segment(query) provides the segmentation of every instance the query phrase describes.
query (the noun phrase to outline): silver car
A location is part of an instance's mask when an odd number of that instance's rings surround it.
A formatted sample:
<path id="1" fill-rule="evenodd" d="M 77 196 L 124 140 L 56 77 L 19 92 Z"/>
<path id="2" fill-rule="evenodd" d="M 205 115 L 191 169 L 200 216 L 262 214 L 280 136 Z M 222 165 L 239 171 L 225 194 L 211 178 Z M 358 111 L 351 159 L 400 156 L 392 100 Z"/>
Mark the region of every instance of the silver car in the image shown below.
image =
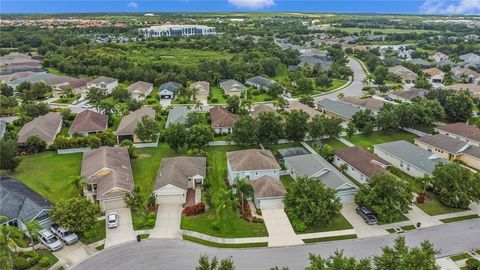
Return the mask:
<path id="1" fill-rule="evenodd" d="M 114 228 L 118 227 L 118 222 L 119 218 L 118 213 L 114 212 L 112 212 L 107 215 L 107 220 L 108 228 Z"/>
<path id="2" fill-rule="evenodd" d="M 59 238 L 53 234 L 50 230 L 46 229 L 44 229 L 39 232 L 39 238 L 43 245 L 44 244 L 49 250 L 54 251 L 56 251 L 62 248 L 64 246 L 63 245 Z"/>

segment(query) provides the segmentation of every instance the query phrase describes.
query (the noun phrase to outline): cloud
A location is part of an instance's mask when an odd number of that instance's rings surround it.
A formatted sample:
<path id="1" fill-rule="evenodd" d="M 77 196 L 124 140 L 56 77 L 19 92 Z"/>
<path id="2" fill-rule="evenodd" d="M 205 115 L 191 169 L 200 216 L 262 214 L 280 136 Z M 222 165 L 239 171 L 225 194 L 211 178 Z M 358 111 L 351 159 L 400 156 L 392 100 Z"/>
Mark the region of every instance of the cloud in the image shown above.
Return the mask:
<path id="1" fill-rule="evenodd" d="M 480 0 L 461 0 L 454 2 L 453 4 L 451 0 L 448 4 L 446 1 L 432 0 L 425 0 L 421 7 L 420 12 L 427 14 L 478 14 L 480 11 Z"/>
<path id="2" fill-rule="evenodd" d="M 138 8 L 138 4 L 137 3 L 132 1 L 133 2 L 129 2 L 127 5 L 128 7 L 133 8 Z"/>
<path id="3" fill-rule="evenodd" d="M 238 8 L 258 9 L 262 9 L 275 5 L 275 4 L 274 0 L 228 0 L 228 2 Z"/>

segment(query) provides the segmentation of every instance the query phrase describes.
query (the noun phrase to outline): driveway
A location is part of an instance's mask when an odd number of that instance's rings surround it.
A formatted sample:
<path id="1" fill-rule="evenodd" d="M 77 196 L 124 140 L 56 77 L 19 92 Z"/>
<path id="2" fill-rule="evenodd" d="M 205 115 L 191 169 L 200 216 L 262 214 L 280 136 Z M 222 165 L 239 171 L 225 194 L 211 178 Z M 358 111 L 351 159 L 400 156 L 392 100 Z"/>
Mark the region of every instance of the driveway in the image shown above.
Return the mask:
<path id="1" fill-rule="evenodd" d="M 298 236 L 294 231 L 288 218 L 284 210 L 282 209 L 268 209 L 262 210 L 262 216 L 264 220 L 269 236 L 268 247 L 274 247 L 285 246 L 300 245 L 305 244 Z"/>
<path id="2" fill-rule="evenodd" d="M 370 225 L 366 224 L 362 218 L 357 214 L 355 210 L 357 206 L 355 203 L 347 203 L 342 205 L 344 206 L 341 211 L 342 215 L 346 218 L 353 227 L 356 233 L 358 238 L 362 238 L 376 236 L 385 235 L 389 234 L 388 232 L 377 225 Z"/>
<path id="3" fill-rule="evenodd" d="M 107 211 L 106 214 L 113 212 L 117 212 L 119 216 L 119 226 L 116 228 L 108 228 L 107 226 L 106 233 L 105 248 L 117 245 L 122 243 L 131 241 L 136 239 L 136 235 L 133 229 L 132 219 L 131 212 L 129 208 L 121 208 Z"/>
<path id="4" fill-rule="evenodd" d="M 155 227 L 152 231 L 149 238 L 181 238 L 182 234 L 180 228 L 181 217 L 182 207 L 180 204 L 160 204 L 157 211 L 157 217 Z"/>
<path id="5" fill-rule="evenodd" d="M 421 227 L 426 227 L 439 225 L 443 223 L 437 219 L 427 214 L 422 210 L 414 204 L 411 205 L 412 209 L 406 215 L 406 216 L 413 224 L 417 224 L 419 222 L 421 223 Z"/>
<path id="6" fill-rule="evenodd" d="M 68 268 L 72 266 L 76 263 L 87 257 L 95 252 L 96 251 L 91 248 L 90 248 L 79 241 L 78 242 L 72 245 L 68 246 L 69 245 L 64 245 L 64 247 L 58 251 L 52 253 L 59 259 L 59 261 L 64 268 Z"/>

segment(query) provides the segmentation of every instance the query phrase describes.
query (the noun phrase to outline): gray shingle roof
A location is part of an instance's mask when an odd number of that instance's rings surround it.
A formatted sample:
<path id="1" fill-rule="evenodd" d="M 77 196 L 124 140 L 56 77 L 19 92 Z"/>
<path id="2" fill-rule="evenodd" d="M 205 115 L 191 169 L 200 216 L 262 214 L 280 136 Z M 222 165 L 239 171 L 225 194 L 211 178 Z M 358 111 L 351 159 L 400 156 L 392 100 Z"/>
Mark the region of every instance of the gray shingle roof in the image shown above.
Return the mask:
<path id="1" fill-rule="evenodd" d="M 227 93 L 242 93 L 246 88 L 243 84 L 235 80 L 231 79 L 229 80 L 227 80 L 220 82 L 220 87 Z"/>
<path id="2" fill-rule="evenodd" d="M 51 203 L 46 199 L 19 181 L 7 175 L 0 175 L 0 215 L 8 217 L 9 220 L 17 218 L 23 222 L 29 221 L 33 219 L 43 210 L 51 208 Z"/>
<path id="3" fill-rule="evenodd" d="M 409 61 L 408 62 L 412 64 L 419 65 L 425 67 L 430 67 L 431 65 L 431 63 L 425 60 L 418 58 L 414 59 L 413 59 Z"/>
<path id="4" fill-rule="evenodd" d="M 399 140 L 401 141 L 397 141 L 374 145 L 374 149 L 379 149 L 397 158 L 426 173 L 431 174 L 434 170 L 437 163 L 444 162 L 449 162 L 445 160 L 440 158 L 432 153 L 404 140 Z"/>
<path id="5" fill-rule="evenodd" d="M 188 111 L 187 107 L 181 106 L 177 106 L 170 110 L 167 118 L 165 127 L 167 128 L 172 124 L 185 124 L 188 117 L 189 109 Z"/>
<path id="6" fill-rule="evenodd" d="M 435 134 L 437 135 L 427 136 L 416 138 L 416 141 L 418 141 L 434 147 L 453 154 L 459 154 L 464 153 L 475 157 L 480 158 L 480 147 L 474 146 L 464 141 L 455 138 L 440 134 Z"/>
<path id="7" fill-rule="evenodd" d="M 326 70 L 330 70 L 332 65 L 332 62 L 323 57 L 322 57 L 318 55 L 305 55 L 300 57 L 300 64 L 298 65 L 302 66 L 306 65 L 311 66 L 320 65 L 322 69 Z"/>
<path id="8" fill-rule="evenodd" d="M 154 190 L 157 190 L 169 184 L 180 188 L 186 190 L 188 186 L 188 182 L 189 178 L 198 175 L 204 177 L 206 176 L 206 157 L 195 157 L 179 156 L 181 157 L 164 158 L 161 163 L 154 187 Z"/>
<path id="9" fill-rule="evenodd" d="M 352 119 L 353 115 L 359 111 L 361 111 L 361 109 L 347 104 L 342 102 L 333 100 L 327 98 L 322 100 L 318 103 L 318 106 L 331 113 L 333 113 L 346 119 Z"/>
<path id="10" fill-rule="evenodd" d="M 299 176 L 304 176 L 318 178 L 327 186 L 335 190 L 339 189 L 343 189 L 347 186 L 354 188 L 356 188 L 354 184 L 345 176 L 337 170 L 334 166 L 324 159 L 318 155 L 314 154 L 307 154 L 305 155 L 301 155 L 288 157 L 284 158 L 286 164 L 296 171 Z"/>
<path id="11" fill-rule="evenodd" d="M 264 87 L 267 87 L 275 83 L 276 83 L 276 81 L 272 79 L 261 76 L 257 76 L 247 79 L 246 82 L 247 84 L 251 84 L 260 85 Z"/>
<path id="12" fill-rule="evenodd" d="M 170 92 L 176 93 L 176 91 L 183 86 L 179 83 L 170 81 L 161 85 L 160 86 L 160 91 L 165 90 L 172 91 Z"/>
<path id="13" fill-rule="evenodd" d="M 403 98 L 407 100 L 412 100 L 412 99 L 417 97 L 419 98 L 423 98 L 427 92 L 427 90 L 418 88 L 413 88 L 411 89 L 406 91 L 400 90 L 402 91 L 396 91 L 390 92 L 391 97 L 392 96 L 395 96 Z"/>

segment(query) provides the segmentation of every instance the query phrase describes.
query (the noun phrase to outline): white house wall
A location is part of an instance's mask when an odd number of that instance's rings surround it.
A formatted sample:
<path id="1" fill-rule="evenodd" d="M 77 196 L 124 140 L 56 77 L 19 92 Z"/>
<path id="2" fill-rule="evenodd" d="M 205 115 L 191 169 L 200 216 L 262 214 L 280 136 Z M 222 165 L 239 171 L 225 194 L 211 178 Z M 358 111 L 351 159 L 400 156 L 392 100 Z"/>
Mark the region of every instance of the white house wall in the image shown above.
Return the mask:
<path id="1" fill-rule="evenodd" d="M 334 156 L 333 164 L 338 168 L 340 168 L 343 164 L 347 165 L 347 170 L 344 172 L 348 175 L 359 182 L 363 184 L 367 183 L 369 179 L 368 178 L 368 177 L 363 174 L 359 171 L 347 163 L 342 159 L 337 156 Z"/>
<path id="2" fill-rule="evenodd" d="M 387 161 L 391 163 L 391 165 L 399 169 L 405 173 L 413 177 L 422 177 L 427 173 L 425 172 L 420 170 L 408 163 L 404 161 L 403 162 L 399 159 L 375 147 L 374 150 L 374 154 L 375 154 Z"/>

